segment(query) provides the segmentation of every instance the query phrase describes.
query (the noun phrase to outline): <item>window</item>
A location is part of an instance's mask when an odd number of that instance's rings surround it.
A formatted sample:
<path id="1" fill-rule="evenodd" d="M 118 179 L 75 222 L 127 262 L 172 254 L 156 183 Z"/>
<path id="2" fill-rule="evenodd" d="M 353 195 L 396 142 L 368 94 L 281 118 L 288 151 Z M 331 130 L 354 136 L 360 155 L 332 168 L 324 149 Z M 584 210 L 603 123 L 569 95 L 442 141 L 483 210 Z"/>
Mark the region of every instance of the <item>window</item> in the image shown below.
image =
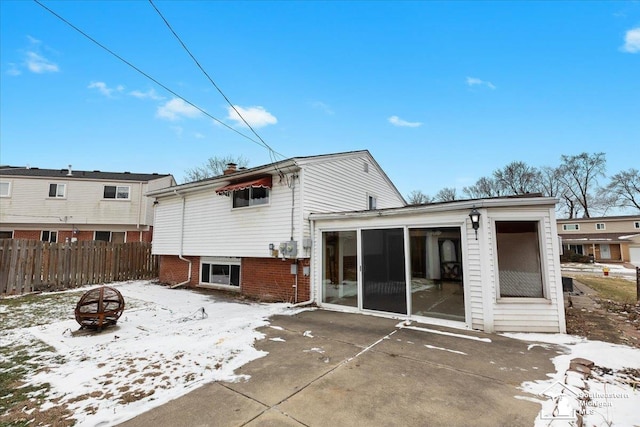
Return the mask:
<path id="1" fill-rule="evenodd" d="M 640 229 L 640 221 L 636 221 L 635 223 L 634 221 L 634 228 L 636 229 Z"/>
<path id="2" fill-rule="evenodd" d="M 9 197 L 10 195 L 10 183 L 8 182 L 0 182 L 0 197 Z"/>
<path id="3" fill-rule="evenodd" d="M 596 230 L 605 230 L 605 223 L 596 223 L 595 226 Z"/>
<path id="4" fill-rule="evenodd" d="M 563 224 L 563 230 L 566 231 L 578 231 L 580 228 L 579 224 Z"/>
<path id="5" fill-rule="evenodd" d="M 121 199 L 125 200 L 129 199 L 130 195 L 130 186 L 104 186 L 104 193 L 103 197 L 106 199 Z"/>
<path id="6" fill-rule="evenodd" d="M 499 285 L 499 297 L 504 298 L 518 297 L 523 298 L 544 298 L 541 262 L 541 255 L 539 242 L 538 221 L 495 221 Z"/>
<path id="7" fill-rule="evenodd" d="M 64 198 L 65 194 L 66 184 L 50 184 L 49 187 L 49 197 L 52 198 Z"/>
<path id="8" fill-rule="evenodd" d="M 13 231 L 0 231 L 0 239 L 12 239 L 13 237 Z"/>
<path id="9" fill-rule="evenodd" d="M 43 230 L 41 234 L 41 241 L 46 242 L 56 243 L 57 241 L 57 232 L 55 231 L 47 231 Z"/>
<path id="10" fill-rule="evenodd" d="M 240 260 L 233 260 L 218 260 L 209 262 L 203 261 L 201 264 L 201 283 L 204 284 L 229 286 L 240 287 Z"/>
<path id="11" fill-rule="evenodd" d="M 99 241 L 109 242 L 116 243 L 125 243 L 125 232 L 121 232 L 99 231 L 95 231 L 94 240 Z"/>
<path id="12" fill-rule="evenodd" d="M 241 190 L 237 190 L 233 191 L 233 208 L 238 208 L 243 207 L 263 205 L 269 203 L 269 189 L 260 187 L 252 187 Z"/>
<path id="13" fill-rule="evenodd" d="M 368 210 L 376 210 L 377 208 L 377 200 L 375 196 L 368 195 Z"/>
<path id="14" fill-rule="evenodd" d="M 108 231 L 95 231 L 94 240 L 99 241 L 109 242 L 111 237 L 111 233 Z"/>
<path id="15" fill-rule="evenodd" d="M 571 251 L 575 253 L 575 254 L 584 255 L 583 245 L 577 245 L 569 244 L 568 247 L 569 251 Z"/>

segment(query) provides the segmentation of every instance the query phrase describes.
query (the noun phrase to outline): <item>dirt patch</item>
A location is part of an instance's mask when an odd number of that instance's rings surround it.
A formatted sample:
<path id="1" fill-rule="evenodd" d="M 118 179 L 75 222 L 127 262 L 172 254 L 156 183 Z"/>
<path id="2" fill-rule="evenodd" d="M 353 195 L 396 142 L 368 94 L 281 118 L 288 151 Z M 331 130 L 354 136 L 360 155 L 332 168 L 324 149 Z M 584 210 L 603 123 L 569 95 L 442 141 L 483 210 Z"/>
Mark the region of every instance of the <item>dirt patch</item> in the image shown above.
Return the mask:
<path id="1" fill-rule="evenodd" d="M 640 305 L 621 304 L 608 300 L 600 299 L 594 291 L 583 284 L 574 281 L 575 294 L 565 296 L 565 307 L 567 334 L 582 336 L 592 340 L 596 340 L 632 346 L 640 348 Z"/>

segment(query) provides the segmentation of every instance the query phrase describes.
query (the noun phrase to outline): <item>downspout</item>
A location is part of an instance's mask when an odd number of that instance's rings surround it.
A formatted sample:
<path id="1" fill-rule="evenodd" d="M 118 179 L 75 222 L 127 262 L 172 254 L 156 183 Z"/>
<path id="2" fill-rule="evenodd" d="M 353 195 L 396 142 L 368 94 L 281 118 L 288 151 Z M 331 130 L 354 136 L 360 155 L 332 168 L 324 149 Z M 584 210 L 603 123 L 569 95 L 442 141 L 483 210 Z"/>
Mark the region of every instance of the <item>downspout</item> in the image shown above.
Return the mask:
<path id="1" fill-rule="evenodd" d="M 309 260 L 310 259 L 309 267 L 310 289 L 310 299 L 306 301 L 300 302 L 292 305 L 291 307 L 299 307 L 309 305 L 315 303 L 315 293 L 313 287 L 314 280 L 313 279 L 312 269 L 311 267 L 313 263 L 314 235 L 314 222 L 312 219 L 308 219 L 310 227 L 311 245 Z M 297 280 L 297 274 L 296 277 Z"/>
<path id="2" fill-rule="evenodd" d="M 136 229 L 140 231 L 141 222 L 143 199 L 143 191 L 142 182 L 139 182 L 139 194 L 138 207 L 138 211 Z M 140 238 L 142 234 L 140 232 Z M 146 208 L 145 210 L 145 215 L 146 213 Z"/>
<path id="3" fill-rule="evenodd" d="M 179 259 L 188 263 L 188 277 L 186 281 L 170 286 L 171 290 L 185 285 L 191 282 L 192 274 L 192 261 L 189 260 L 183 257 L 184 224 L 185 210 L 185 203 L 186 203 L 184 195 L 179 194 L 175 189 L 174 193 L 182 199 L 181 219 L 180 240 L 180 246 L 178 255 Z"/>

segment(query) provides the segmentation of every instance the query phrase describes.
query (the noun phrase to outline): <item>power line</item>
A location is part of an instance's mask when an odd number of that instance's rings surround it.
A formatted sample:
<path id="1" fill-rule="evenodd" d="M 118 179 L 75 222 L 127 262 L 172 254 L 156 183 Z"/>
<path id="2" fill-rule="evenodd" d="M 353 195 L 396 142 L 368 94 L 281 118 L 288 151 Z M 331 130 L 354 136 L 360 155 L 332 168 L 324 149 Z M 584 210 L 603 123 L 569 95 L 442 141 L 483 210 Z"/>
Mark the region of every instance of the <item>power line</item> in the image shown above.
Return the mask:
<path id="1" fill-rule="evenodd" d="M 264 145 L 269 151 L 271 159 L 275 164 L 277 154 L 283 158 L 286 157 L 280 153 L 279 153 L 266 143 L 263 139 L 247 121 L 211 77 L 192 53 L 161 12 L 156 6 L 152 0 L 148 0 L 151 5 L 183 48 L 211 83 L 225 100 L 241 119 L 244 123 L 252 132 Z"/>
<path id="2" fill-rule="evenodd" d="M 178 98 L 179 98 L 205 115 L 232 131 L 254 143 L 270 150 L 272 149 L 260 138 L 260 142 L 230 126 L 217 118 L 160 82 L 128 61 L 99 42 L 48 7 L 43 4 L 38 0 L 32 0 L 37 4 L 79 33 L 107 52 L 135 70 L 167 91 Z"/>

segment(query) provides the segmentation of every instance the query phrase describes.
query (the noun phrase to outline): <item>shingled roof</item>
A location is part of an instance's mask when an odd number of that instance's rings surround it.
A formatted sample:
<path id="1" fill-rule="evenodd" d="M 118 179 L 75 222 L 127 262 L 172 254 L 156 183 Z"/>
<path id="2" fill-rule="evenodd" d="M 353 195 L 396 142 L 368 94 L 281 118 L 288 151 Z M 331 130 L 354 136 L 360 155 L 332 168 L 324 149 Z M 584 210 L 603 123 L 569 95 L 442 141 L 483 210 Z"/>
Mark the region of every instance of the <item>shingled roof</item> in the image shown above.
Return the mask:
<path id="1" fill-rule="evenodd" d="M 58 169 L 44 169 L 33 167 L 24 167 L 4 165 L 0 167 L 0 176 L 33 177 L 39 177 L 73 179 L 115 180 L 124 181 L 141 181 L 145 182 L 169 176 L 171 174 L 118 172 L 105 172 L 97 170 L 90 171 L 74 170 L 70 168 Z"/>

